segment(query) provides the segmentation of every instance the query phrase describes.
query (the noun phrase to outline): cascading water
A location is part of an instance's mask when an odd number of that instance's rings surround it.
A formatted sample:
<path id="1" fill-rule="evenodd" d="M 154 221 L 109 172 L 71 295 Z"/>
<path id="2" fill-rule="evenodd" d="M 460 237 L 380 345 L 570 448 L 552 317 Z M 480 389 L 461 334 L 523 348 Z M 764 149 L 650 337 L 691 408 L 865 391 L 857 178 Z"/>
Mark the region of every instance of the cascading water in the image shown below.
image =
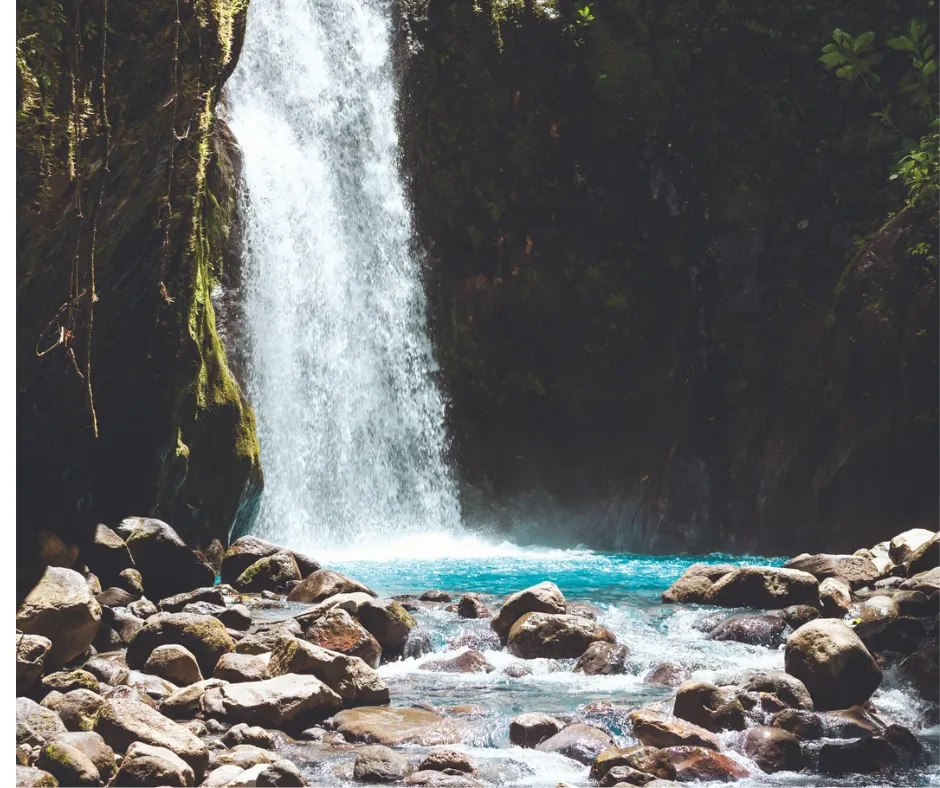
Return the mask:
<path id="1" fill-rule="evenodd" d="M 444 460 L 443 401 L 433 379 L 434 363 L 427 331 L 419 262 L 412 249 L 411 216 L 398 166 L 395 120 L 396 85 L 391 59 L 390 0 L 253 0 L 243 50 L 226 92 L 230 122 L 244 153 L 245 190 L 240 207 L 246 225 L 244 333 L 247 337 L 248 391 L 257 412 L 265 475 L 265 490 L 257 530 L 280 543 L 317 552 L 381 543 L 390 539 L 457 529 L 459 521 L 458 499 Z"/>

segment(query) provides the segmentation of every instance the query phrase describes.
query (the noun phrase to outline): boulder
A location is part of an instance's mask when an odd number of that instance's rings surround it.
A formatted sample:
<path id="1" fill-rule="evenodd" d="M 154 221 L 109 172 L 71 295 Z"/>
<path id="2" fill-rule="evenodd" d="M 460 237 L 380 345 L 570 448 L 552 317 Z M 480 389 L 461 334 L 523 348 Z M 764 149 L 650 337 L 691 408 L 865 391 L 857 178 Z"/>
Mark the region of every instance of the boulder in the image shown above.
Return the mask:
<path id="1" fill-rule="evenodd" d="M 134 742 L 129 746 L 118 771 L 111 785 L 115 787 L 122 786 L 194 786 L 196 778 L 193 768 L 189 764 L 170 749 L 141 742 Z"/>
<path id="2" fill-rule="evenodd" d="M 260 681 L 224 685 L 207 690 L 203 698 L 203 707 L 207 716 L 234 723 L 243 722 L 268 728 L 302 730 L 323 719 L 342 708 L 342 701 L 339 695 L 314 676 L 288 674 Z"/>
<path id="3" fill-rule="evenodd" d="M 360 749 L 356 756 L 353 771 L 353 778 L 359 782 L 372 783 L 392 783 L 401 781 L 413 772 L 414 768 L 408 759 L 383 745 L 370 745 Z"/>
<path id="4" fill-rule="evenodd" d="M 79 688 L 60 695 L 54 698 L 47 698 L 44 702 L 47 707 L 56 712 L 68 731 L 76 732 L 89 731 L 93 730 L 97 715 L 105 699 L 99 694 L 88 689 Z"/>
<path id="5" fill-rule="evenodd" d="M 80 751 L 91 760 L 98 772 L 101 780 L 106 783 L 111 779 L 117 769 L 115 754 L 99 734 L 90 731 L 86 732 L 70 732 L 56 735 L 52 741 L 66 744 Z"/>
<path id="6" fill-rule="evenodd" d="M 140 519 L 131 535 L 125 540 L 137 568 L 147 580 L 147 590 L 153 598 L 160 599 L 191 589 L 212 585 L 215 578 L 214 570 L 182 541 L 177 533 L 167 523 L 154 519 Z"/>
<path id="7" fill-rule="evenodd" d="M 718 579 L 710 588 L 705 598 L 704 603 L 729 607 L 746 607 L 770 609 L 781 609 L 795 605 L 819 606 L 819 591 L 817 579 L 811 574 L 794 569 L 767 567 L 740 567 Z"/>
<path id="8" fill-rule="evenodd" d="M 470 594 L 463 595 L 457 605 L 457 613 L 460 618 L 467 619 L 488 619 L 492 617 L 492 613 L 481 599 L 478 594 Z"/>
<path id="9" fill-rule="evenodd" d="M 96 575 L 90 572 L 83 572 L 83 576 L 88 584 L 90 592 L 95 595 L 101 592 L 102 588 L 100 580 Z"/>
<path id="10" fill-rule="evenodd" d="M 210 771 L 225 765 L 235 765 L 243 769 L 249 769 L 259 765 L 269 765 L 275 763 L 279 760 L 279 756 L 275 753 L 251 744 L 234 745 L 231 749 L 217 751 L 212 754 L 209 765 Z"/>
<path id="11" fill-rule="evenodd" d="M 774 773 L 780 771 L 800 771 L 807 763 L 798 738 L 794 734 L 779 727 L 762 727 L 748 729 L 743 735 L 741 741 L 741 750 L 765 773 Z"/>
<path id="12" fill-rule="evenodd" d="M 613 740 L 607 732 L 587 723 L 576 723 L 567 726 L 554 735 L 536 745 L 535 749 L 544 752 L 559 754 L 585 764 L 592 764 L 599 754 L 613 746 Z"/>
<path id="13" fill-rule="evenodd" d="M 562 593 L 554 583 L 548 582 L 543 582 L 510 595 L 504 601 L 498 613 L 491 623 L 491 627 L 504 641 L 508 638 L 511 628 L 522 616 L 528 613 L 563 614 L 567 613 L 567 603 Z"/>
<path id="14" fill-rule="evenodd" d="M 930 618 L 936 613 L 931 608 L 927 595 L 920 591 L 899 591 L 894 595 L 893 599 L 899 610 L 900 615 L 919 618 Z"/>
<path id="15" fill-rule="evenodd" d="M 261 788 L 268 786 L 273 786 L 279 788 L 299 788 L 308 784 L 298 768 L 289 761 L 283 759 L 264 767 L 256 778 L 255 785 Z M 309 571 L 316 571 L 314 568 Z"/>
<path id="16" fill-rule="evenodd" d="M 902 677 L 913 686 L 924 699 L 935 703 L 940 695 L 940 661 L 936 644 L 917 651 L 906 658 L 900 663 L 898 670 Z"/>
<path id="17" fill-rule="evenodd" d="M 596 758 L 591 767 L 590 776 L 593 780 L 602 781 L 613 769 L 625 767 L 647 774 L 654 778 L 666 780 L 674 780 L 676 773 L 675 768 L 669 760 L 665 751 L 655 747 L 633 746 L 622 748 L 611 748 L 603 752 Z"/>
<path id="18" fill-rule="evenodd" d="M 231 607 L 217 612 L 213 615 L 217 618 L 229 629 L 233 629 L 243 631 L 250 629 L 252 622 L 251 616 L 247 607 L 242 604 L 236 604 Z"/>
<path id="19" fill-rule="evenodd" d="M 659 684 L 670 687 L 677 687 L 688 678 L 688 673 L 679 663 L 664 662 L 656 665 L 643 677 L 644 683 Z"/>
<path id="20" fill-rule="evenodd" d="M 143 669 L 152 651 L 160 645 L 175 644 L 183 646 L 193 654 L 203 676 L 211 676 L 219 659 L 223 654 L 235 651 L 235 644 L 224 625 L 217 618 L 183 613 L 160 613 L 146 620 L 127 649 L 127 663 L 130 668 Z"/>
<path id="21" fill-rule="evenodd" d="M 111 586 L 95 596 L 95 599 L 102 608 L 125 608 L 140 598 L 140 596 L 120 587 Z"/>
<path id="22" fill-rule="evenodd" d="M 233 653 L 226 653 L 220 658 L 213 673 L 213 677 L 234 683 L 250 681 L 260 681 L 271 677 L 269 670 L 269 662 L 260 655 Z M 286 672 L 304 672 L 299 671 L 284 671 Z"/>
<path id="23" fill-rule="evenodd" d="M 128 612 L 132 615 L 142 620 L 145 620 L 159 612 L 157 606 L 151 601 L 144 596 L 127 605 Z"/>
<path id="24" fill-rule="evenodd" d="M 135 598 L 139 598 L 143 597 L 144 593 L 143 577 L 139 571 L 133 568 L 127 568 L 120 572 L 113 585 L 118 588 L 125 591 Z"/>
<path id="25" fill-rule="evenodd" d="M 713 565 L 697 563 L 688 567 L 683 573 L 662 595 L 662 601 L 666 603 L 699 604 L 705 604 L 707 595 L 715 582 L 736 569 L 734 565 Z"/>
<path id="26" fill-rule="evenodd" d="M 117 633 L 122 645 L 129 645 L 134 639 L 137 633 L 143 626 L 145 622 L 130 613 L 126 607 L 117 607 L 113 608 L 103 607 L 102 623 Z"/>
<path id="27" fill-rule="evenodd" d="M 717 736 L 708 730 L 679 719 L 669 719 L 664 714 L 642 709 L 634 712 L 630 715 L 634 737 L 644 745 L 652 747 L 663 748 L 688 745 L 698 748 L 706 748 L 718 751 L 720 747 Z"/>
<path id="28" fill-rule="evenodd" d="M 719 732 L 725 730 L 744 730 L 747 718 L 746 711 L 738 697 L 738 689 L 730 687 L 719 687 L 703 681 L 688 681 L 680 685 L 675 698 L 674 713 L 676 717 L 712 732 Z"/>
<path id="29" fill-rule="evenodd" d="M 839 577 L 830 577 L 823 580 L 820 585 L 820 609 L 823 617 L 843 619 L 851 607 L 851 590 L 847 582 Z"/>
<path id="30" fill-rule="evenodd" d="M 407 659 L 417 659 L 433 651 L 433 644 L 429 633 L 419 628 L 414 630 L 410 633 L 403 650 L 403 657 Z"/>
<path id="31" fill-rule="evenodd" d="M 940 567 L 940 534 L 935 533 L 931 538 L 922 544 L 911 553 L 908 561 L 907 572 L 908 576 L 912 577 L 918 574 Z"/>
<path id="32" fill-rule="evenodd" d="M 834 619 L 819 619 L 803 625 L 788 638 L 785 651 L 785 671 L 803 682 L 812 697 L 815 707 L 822 710 L 843 708 L 867 701 L 883 680 L 881 670 L 862 642 L 848 626 Z"/>
<path id="33" fill-rule="evenodd" d="M 129 698 L 121 699 L 107 698 L 100 711 L 95 726 L 95 732 L 99 733 L 107 744 L 117 752 L 123 753 L 136 742 L 167 749 L 186 762 L 192 769 L 196 779 L 201 779 L 208 763 L 209 755 L 206 745 L 184 727 L 174 722 L 142 702 Z"/>
<path id="34" fill-rule="evenodd" d="M 665 750 L 666 755 L 676 771 L 676 781 L 681 782 L 730 782 L 750 776 L 748 771 L 726 755 L 702 747 L 690 746 L 675 746 Z"/>
<path id="35" fill-rule="evenodd" d="M 284 639 L 293 640 L 299 633 L 295 621 L 291 618 L 288 622 L 278 622 L 275 626 L 260 628 L 254 632 L 246 635 L 236 644 L 236 653 L 257 655 L 272 652 L 280 641 Z"/>
<path id="36" fill-rule="evenodd" d="M 128 675 L 127 686 L 137 690 L 142 694 L 146 695 L 158 703 L 164 700 L 179 689 L 176 685 L 160 677 L 134 670 L 130 670 Z"/>
<path id="37" fill-rule="evenodd" d="M 886 726 L 881 720 L 861 705 L 848 708 L 820 713 L 820 718 L 824 727 L 824 732 L 827 737 L 838 738 L 852 738 L 882 734 Z"/>
<path id="38" fill-rule="evenodd" d="M 806 623 L 819 617 L 821 612 L 815 607 L 804 605 L 793 605 L 782 610 L 783 615 L 787 623 L 791 628 L 796 629 Z"/>
<path id="39" fill-rule="evenodd" d="M 585 651 L 578 659 L 572 671 L 589 675 L 619 675 L 627 672 L 627 660 L 630 652 L 626 646 L 602 641 L 598 641 L 589 645 Z"/>
<path id="40" fill-rule="evenodd" d="M 454 657 L 443 659 L 428 660 L 421 665 L 421 670 L 452 673 L 472 673 L 491 672 L 496 669 L 487 660 L 484 654 L 477 650 L 472 648 Z"/>
<path id="41" fill-rule="evenodd" d="M 864 622 L 872 622 L 895 618 L 900 614 L 899 608 L 890 596 L 879 594 L 865 599 L 858 609 L 857 619 Z"/>
<path id="42" fill-rule="evenodd" d="M 44 637 L 51 642 L 51 647 L 43 659 L 44 670 L 53 671 L 86 651 L 95 638 L 101 622 L 101 608 L 93 596 L 83 576 L 77 572 L 68 568 L 48 566 L 38 583 L 26 597 L 17 613 L 16 626 L 18 632 Z"/>
<path id="43" fill-rule="evenodd" d="M 265 590 L 278 591 L 284 588 L 289 581 L 301 581 L 301 574 L 293 554 L 289 551 L 280 551 L 268 556 L 261 558 L 250 565 L 233 581 L 234 588 L 243 593 L 258 592 Z"/>
<path id="44" fill-rule="evenodd" d="M 543 741 L 555 735 L 564 728 L 564 723 L 557 719 L 546 714 L 538 713 L 526 713 L 512 719 L 509 728 L 509 739 L 512 744 L 525 748 L 533 748 Z"/>
<path id="45" fill-rule="evenodd" d="M 17 697 L 16 702 L 16 744 L 24 743 L 35 746 L 42 746 L 57 734 L 66 732 L 66 728 L 58 714 L 54 711 L 44 707 L 34 701 L 24 697 Z"/>
<path id="46" fill-rule="evenodd" d="M 784 564 L 785 568 L 802 571 L 811 574 L 820 582 L 827 578 L 832 577 L 840 578 L 853 590 L 873 583 L 883 574 L 868 557 L 856 555 L 812 554 L 803 553 Z"/>
<path id="47" fill-rule="evenodd" d="M 431 788 L 483 788 L 483 783 L 470 776 L 459 774 L 451 774 L 430 770 L 423 770 L 415 772 L 405 779 L 404 784 L 408 786 L 427 786 Z"/>
<path id="48" fill-rule="evenodd" d="M 354 593 L 359 592 L 374 597 L 378 596 L 365 585 L 332 570 L 321 569 L 312 573 L 291 590 L 287 597 L 289 601 L 309 603 L 317 603 L 339 594 Z"/>
<path id="49" fill-rule="evenodd" d="M 446 771 L 457 772 L 467 774 L 476 774 L 476 768 L 465 753 L 449 748 L 437 748 L 432 750 L 418 766 L 418 770 Z"/>
<path id="50" fill-rule="evenodd" d="M 900 533 L 890 540 L 888 551 L 891 559 L 895 565 L 908 563 L 917 550 L 936 536 L 937 532 L 921 528 L 916 528 Z"/>
<path id="51" fill-rule="evenodd" d="M 251 565 L 262 559 L 284 551 L 284 549 L 266 540 L 253 536 L 243 536 L 231 544 L 223 556 L 221 567 L 221 581 L 225 583 L 234 584 L 241 574 Z"/>
<path id="52" fill-rule="evenodd" d="M 31 688 L 43 672 L 45 660 L 52 648 L 52 643 L 49 638 L 39 635 L 33 635 L 17 633 L 16 640 L 16 694 L 21 695 Z"/>
<path id="53" fill-rule="evenodd" d="M 529 612 L 520 617 L 513 625 L 508 635 L 507 648 L 510 654 L 527 659 L 538 658 L 575 659 L 581 656 L 591 644 L 597 641 L 616 642 L 615 635 L 592 619 L 576 616 L 536 612 Z"/>
<path id="54" fill-rule="evenodd" d="M 879 620 L 863 621 L 855 626 L 854 631 L 870 652 L 894 651 L 903 654 L 910 654 L 916 651 L 926 633 L 926 628 L 922 620 L 910 617 L 897 617 Z"/>
<path id="55" fill-rule="evenodd" d="M 871 773 L 894 765 L 898 760 L 894 749 L 884 738 L 877 736 L 866 736 L 853 741 L 830 742 L 823 744 L 819 752 L 818 769 L 821 774 L 840 775 L 854 773 Z"/>
<path id="56" fill-rule="evenodd" d="M 375 743 L 391 746 L 410 744 L 425 746 L 452 744 L 460 741 L 466 729 L 464 724 L 452 719 L 446 720 L 437 714 L 423 709 L 398 707 L 361 707 L 341 711 L 332 717 L 331 726 L 349 742 Z"/>
<path id="57" fill-rule="evenodd" d="M 940 590 L 940 568 L 936 567 L 913 575 L 901 584 L 901 590 L 915 590 L 920 591 L 929 597 Z"/>
<path id="58" fill-rule="evenodd" d="M 176 690 L 167 696 L 159 705 L 159 711 L 164 715 L 173 719 L 186 719 L 194 717 L 202 713 L 202 701 L 206 691 L 215 687 L 221 686 L 227 682 L 217 678 L 206 679 Z"/>
<path id="59" fill-rule="evenodd" d="M 48 743 L 41 749 L 36 763 L 37 767 L 53 775 L 61 786 L 98 786 L 101 779 L 97 768 L 91 759 L 82 751 L 66 742 L 57 740 Z"/>
<path id="60" fill-rule="evenodd" d="M 30 788 L 57 788 L 59 784 L 55 777 L 50 773 L 35 767 L 17 765 L 15 778 L 17 787 Z"/>
<path id="61" fill-rule="evenodd" d="M 248 744 L 268 750 L 274 750 L 276 745 L 275 737 L 271 732 L 259 726 L 250 726 L 244 723 L 239 723 L 230 728 L 222 738 L 222 743 L 230 748 L 242 744 Z"/>
<path id="62" fill-rule="evenodd" d="M 272 653 L 268 668 L 272 676 L 291 674 L 310 674 L 322 681 L 341 698 L 345 706 L 368 705 L 373 706 L 389 703 L 389 688 L 379 675 L 360 658 L 333 651 L 296 639 L 285 639 L 279 642 Z"/>
<path id="63" fill-rule="evenodd" d="M 159 607 L 162 612 L 173 613 L 183 612 L 186 607 L 192 604 L 205 603 L 215 606 L 213 610 L 224 608 L 225 604 L 224 596 L 220 588 L 216 586 L 207 586 L 178 593 L 160 600 Z"/>
<path id="64" fill-rule="evenodd" d="M 99 524 L 95 529 L 91 541 L 82 548 L 82 560 L 103 582 L 107 586 L 115 585 L 120 572 L 126 569 L 135 567 L 135 563 L 125 542 L 120 535 L 105 525 Z"/>
<path id="65" fill-rule="evenodd" d="M 444 591 L 431 589 L 424 592 L 418 597 L 420 601 L 443 603 L 450 603 L 452 599 L 451 595 Z"/>
<path id="66" fill-rule="evenodd" d="M 498 636 L 490 630 L 472 630 L 470 631 L 464 631 L 447 643 L 447 648 L 453 650 L 467 647 L 479 650 L 492 650 L 497 651 L 501 650 L 503 645 Z"/>
<path id="67" fill-rule="evenodd" d="M 394 600 L 369 598 L 360 605 L 356 614 L 359 622 L 376 640 L 380 644 L 383 656 L 387 659 L 392 655 L 401 655 L 410 632 L 416 625 L 416 621 L 400 603 Z"/>
<path id="68" fill-rule="evenodd" d="M 801 741 L 817 740 L 824 735 L 824 724 L 819 715 L 811 711 L 800 709 L 785 709 L 773 715 L 770 722 L 771 727 L 778 728 L 792 733 Z"/>
<path id="69" fill-rule="evenodd" d="M 360 658 L 373 668 L 379 665 L 382 653 L 381 645 L 361 624 L 351 617 L 349 613 L 340 608 L 332 608 L 304 632 L 305 639 L 324 648 Z"/>
<path id="70" fill-rule="evenodd" d="M 788 707 L 796 709 L 812 709 L 813 705 L 812 699 L 805 685 L 798 679 L 781 670 L 773 669 L 762 669 L 747 673 L 736 682 L 744 692 L 761 692 L 773 694 L 784 704 Z"/>
<path id="71" fill-rule="evenodd" d="M 180 686 L 187 686 L 203 679 L 199 666 L 194 655 L 186 648 L 177 644 L 168 644 L 155 647 L 147 659 L 144 668 L 145 672 L 157 676 Z"/>
<path id="72" fill-rule="evenodd" d="M 708 633 L 707 639 L 719 641 L 730 641 L 769 647 L 775 647 L 782 643 L 783 635 L 787 628 L 786 620 L 782 614 L 737 614 L 726 619 Z"/>

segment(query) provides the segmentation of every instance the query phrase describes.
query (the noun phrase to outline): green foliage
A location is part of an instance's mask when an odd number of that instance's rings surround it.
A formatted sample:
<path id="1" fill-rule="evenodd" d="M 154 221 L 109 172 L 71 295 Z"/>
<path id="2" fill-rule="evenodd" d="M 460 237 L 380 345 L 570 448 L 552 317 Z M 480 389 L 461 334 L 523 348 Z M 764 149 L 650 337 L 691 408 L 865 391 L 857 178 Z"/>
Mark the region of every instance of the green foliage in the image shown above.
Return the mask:
<path id="1" fill-rule="evenodd" d="M 822 48 L 823 54 L 820 60 L 830 69 L 836 69 L 837 76 L 850 82 L 860 78 L 865 81 L 879 82 L 880 78 L 873 72 L 872 68 L 883 60 L 883 56 L 874 51 L 873 42 L 876 34 L 870 31 L 861 34 L 856 38 L 836 27 L 832 35 L 833 41 Z"/>
<path id="2" fill-rule="evenodd" d="M 889 178 L 893 180 L 900 179 L 908 188 L 908 204 L 915 205 L 925 203 L 937 205 L 940 192 L 938 181 L 940 177 L 940 117 L 931 123 L 931 131 L 921 139 L 917 146 L 904 155 Z"/>
<path id="3" fill-rule="evenodd" d="M 888 40 L 887 44 L 894 50 L 911 53 L 911 67 L 898 84 L 900 93 L 908 98 L 910 104 L 929 112 L 936 103 L 935 92 L 935 79 L 931 79 L 937 71 L 936 49 L 931 36 L 927 31 L 927 23 L 911 20 L 910 36 L 901 36 Z"/>

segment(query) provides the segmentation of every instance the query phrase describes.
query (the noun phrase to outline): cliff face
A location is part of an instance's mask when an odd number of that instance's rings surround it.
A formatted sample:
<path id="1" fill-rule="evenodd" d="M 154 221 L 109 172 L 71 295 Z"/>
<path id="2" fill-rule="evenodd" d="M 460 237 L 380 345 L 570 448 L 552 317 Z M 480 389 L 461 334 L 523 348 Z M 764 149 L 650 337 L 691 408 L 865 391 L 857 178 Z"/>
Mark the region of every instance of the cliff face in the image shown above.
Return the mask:
<path id="1" fill-rule="evenodd" d="M 399 5 L 399 39 L 406 97 L 401 118 L 418 228 L 426 248 L 434 328 L 467 513 L 520 529 L 537 520 L 538 536 L 613 548 L 671 550 L 853 549 L 913 525 L 937 525 L 937 374 L 936 205 L 905 208 L 905 188 L 888 178 L 902 140 L 872 117 L 871 98 L 827 72 L 817 60 L 834 27 L 889 37 L 919 13 L 915 3 L 834 2 L 806 5 L 628 1 L 592 4 L 410 0 Z M 896 83 L 905 65 L 885 59 L 885 82 Z"/>
<path id="2" fill-rule="evenodd" d="M 247 6 L 244 0 L 158 0 L 141 4 L 120 0 L 23 0 L 17 4 L 17 526 L 20 567 L 36 559 L 38 533 L 46 528 L 79 545 L 92 523 L 147 513 L 167 520 L 195 547 L 217 537 L 225 541 L 232 525 L 252 519 L 263 486 L 253 412 L 229 370 L 216 329 L 211 293 L 232 258 L 236 231 L 234 200 L 238 176 L 238 148 L 214 111 L 223 82 L 234 67 L 243 36 Z"/>

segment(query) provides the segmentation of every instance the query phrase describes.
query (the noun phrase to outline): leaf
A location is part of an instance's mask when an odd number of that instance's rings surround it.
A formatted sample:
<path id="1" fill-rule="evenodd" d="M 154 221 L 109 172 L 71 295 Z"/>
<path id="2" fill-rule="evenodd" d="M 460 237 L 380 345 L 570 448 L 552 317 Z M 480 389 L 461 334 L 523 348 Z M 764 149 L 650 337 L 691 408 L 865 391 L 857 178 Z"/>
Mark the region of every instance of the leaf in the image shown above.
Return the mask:
<path id="1" fill-rule="evenodd" d="M 907 36 L 900 36 L 900 37 L 889 39 L 886 43 L 894 50 L 915 52 L 916 48 L 913 42 Z"/>
<path id="2" fill-rule="evenodd" d="M 858 52 L 869 46 L 875 40 L 875 33 L 872 31 L 868 31 L 859 35 L 855 40 L 852 47 L 853 51 Z"/>
<path id="3" fill-rule="evenodd" d="M 926 77 L 928 77 L 937 71 L 938 67 L 937 60 L 930 60 L 921 68 L 921 73 Z"/>

